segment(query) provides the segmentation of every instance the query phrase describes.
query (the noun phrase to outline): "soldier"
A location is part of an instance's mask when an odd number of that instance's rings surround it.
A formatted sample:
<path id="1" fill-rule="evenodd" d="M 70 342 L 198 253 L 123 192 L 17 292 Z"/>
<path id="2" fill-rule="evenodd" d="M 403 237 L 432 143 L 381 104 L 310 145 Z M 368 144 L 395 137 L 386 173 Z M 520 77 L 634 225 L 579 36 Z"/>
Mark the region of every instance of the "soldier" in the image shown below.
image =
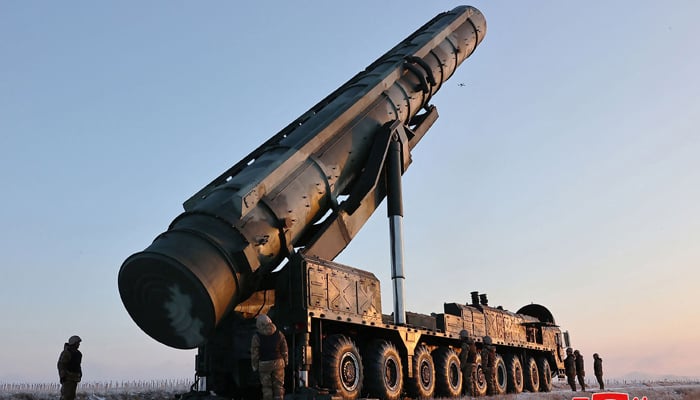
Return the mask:
<path id="1" fill-rule="evenodd" d="M 481 356 L 482 367 L 485 377 L 487 381 L 488 393 L 490 396 L 498 392 L 494 389 L 495 382 L 495 365 L 496 353 L 495 348 L 492 344 L 492 340 L 490 336 L 484 336 L 483 341 L 484 345 L 482 349 Z"/>
<path id="2" fill-rule="evenodd" d="M 594 359 L 594 373 L 599 384 L 600 390 L 604 390 L 603 372 L 602 365 L 602 360 L 599 356 L 598 353 L 594 353 L 593 357 Z"/>
<path id="3" fill-rule="evenodd" d="M 477 355 L 477 350 L 473 339 L 469 336 L 468 331 L 462 330 L 460 333 L 461 344 L 460 363 L 462 371 L 465 390 L 465 394 L 468 394 L 473 397 L 477 397 L 477 379 L 476 375 L 477 369 L 476 363 Z"/>
<path id="4" fill-rule="evenodd" d="M 575 357 L 576 371 L 576 375 L 582 391 L 586 390 L 584 377 L 585 379 L 584 361 L 583 357 L 579 351 L 580 350 L 575 350 L 574 353 Z"/>
<path id="5" fill-rule="evenodd" d="M 262 314 L 257 316 L 256 321 L 257 333 L 254 334 L 251 343 L 251 359 L 253 371 L 259 371 L 260 380 L 262 386 L 263 400 L 282 400 L 284 396 L 284 378 L 285 368 L 288 363 L 288 349 L 286 340 L 284 336 L 276 327 L 267 315 Z"/>
<path id="6" fill-rule="evenodd" d="M 567 381 L 573 391 L 576 391 L 576 385 L 575 381 L 576 375 L 576 366 L 575 357 L 571 348 L 567 348 L 566 352 L 567 356 L 564 361 L 565 368 L 565 372 L 567 377 Z"/>
<path id="7" fill-rule="evenodd" d="M 57 365 L 61 387 L 61 400 L 74 400 L 76 396 L 77 383 L 81 381 L 82 375 L 81 363 L 82 359 L 82 354 L 78 349 L 82 340 L 79 336 L 75 335 L 69 338 L 67 343 L 64 344 L 64 349 L 61 353 Z"/>

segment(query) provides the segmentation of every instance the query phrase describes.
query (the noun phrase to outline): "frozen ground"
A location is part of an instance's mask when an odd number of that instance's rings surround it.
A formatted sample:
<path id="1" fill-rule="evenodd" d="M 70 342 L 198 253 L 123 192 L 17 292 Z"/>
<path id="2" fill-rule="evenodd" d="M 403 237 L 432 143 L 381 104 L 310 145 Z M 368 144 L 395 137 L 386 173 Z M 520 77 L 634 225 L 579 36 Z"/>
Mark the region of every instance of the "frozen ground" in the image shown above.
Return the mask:
<path id="1" fill-rule="evenodd" d="M 605 392 L 612 392 L 625 393 L 629 394 L 629 400 L 633 400 L 634 396 L 641 400 L 645 395 L 648 400 L 669 400 L 692 399 L 700 400 L 700 382 L 653 382 L 624 383 L 618 383 L 606 388 Z M 532 400 L 536 399 L 553 400 L 570 400 L 576 396 L 590 399 L 594 393 L 601 391 L 597 390 L 590 390 L 586 392 L 572 392 L 565 383 L 555 382 L 553 391 L 549 393 L 524 393 L 490 397 L 484 399 L 505 400 Z"/>
<path id="2" fill-rule="evenodd" d="M 133 383 L 86 384 L 79 387 L 77 400 L 172 400 L 176 394 L 186 392 L 189 388 L 182 382 L 137 382 Z M 605 392 L 616 392 L 629 394 L 629 400 L 636 397 L 640 400 L 645 396 L 650 400 L 661 400 L 700 399 L 700 382 L 649 382 L 619 383 L 614 384 Z M 59 398 L 57 385 L 13 385 L 0 383 L 0 400 L 54 400 Z M 553 391 L 549 393 L 525 393 L 486 397 L 482 399 L 503 400 L 532 400 L 536 399 L 553 400 L 570 400 L 576 396 L 590 398 L 597 391 L 581 392 L 573 392 L 569 390 L 565 383 L 555 382 Z"/>

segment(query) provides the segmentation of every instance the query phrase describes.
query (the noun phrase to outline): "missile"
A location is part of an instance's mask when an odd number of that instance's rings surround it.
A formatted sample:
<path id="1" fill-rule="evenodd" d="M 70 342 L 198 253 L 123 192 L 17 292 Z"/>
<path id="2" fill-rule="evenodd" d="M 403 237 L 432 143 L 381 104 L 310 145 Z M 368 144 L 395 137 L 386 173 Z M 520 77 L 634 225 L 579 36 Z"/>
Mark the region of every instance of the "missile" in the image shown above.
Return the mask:
<path id="1" fill-rule="evenodd" d="M 343 249 L 386 195 L 384 189 L 371 192 L 362 189 L 363 176 L 370 167 L 378 148 L 378 138 L 391 126 L 407 126 L 405 152 L 413 148 L 438 115 L 430 101 L 461 63 L 473 53 L 486 34 L 486 20 L 475 7 L 461 6 L 438 15 L 218 177 L 184 203 L 184 211 L 147 248 L 128 257 L 121 266 L 118 277 L 120 296 L 130 316 L 142 330 L 157 341 L 174 348 L 191 349 L 203 344 L 229 312 L 256 291 L 267 276 L 291 254 L 301 248 L 316 256 L 331 260 Z M 325 235 L 314 234 L 330 212 L 336 215 L 334 225 L 326 228 Z M 404 154 L 405 168 L 410 162 L 410 154 Z"/>

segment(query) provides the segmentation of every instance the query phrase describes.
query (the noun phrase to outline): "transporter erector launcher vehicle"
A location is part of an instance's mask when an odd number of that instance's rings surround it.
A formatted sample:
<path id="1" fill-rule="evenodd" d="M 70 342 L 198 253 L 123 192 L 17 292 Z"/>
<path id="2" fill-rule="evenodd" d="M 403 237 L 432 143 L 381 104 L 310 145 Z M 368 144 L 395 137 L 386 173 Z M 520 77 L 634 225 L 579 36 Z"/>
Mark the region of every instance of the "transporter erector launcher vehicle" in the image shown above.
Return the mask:
<path id="1" fill-rule="evenodd" d="M 474 293 L 471 304 L 445 303 L 444 312 L 422 315 L 404 310 L 401 177 L 411 163 L 411 153 L 439 115 L 430 100 L 464 60 L 471 56 L 486 34 L 486 21 L 474 7 L 463 6 L 441 13 L 187 200 L 183 212 L 146 249 L 127 258 L 119 271 L 118 284 L 124 306 L 137 325 L 155 340 L 177 349 L 198 349 L 194 394 L 241 398 L 259 397 L 259 381 L 251 368 L 250 347 L 257 314 L 267 313 L 286 337 L 291 353 L 285 383 L 287 394 L 356 399 L 362 395 L 393 400 L 405 395 L 417 397 L 459 397 L 463 391 L 459 357 L 461 330 L 465 330 L 480 346 L 483 335 L 490 335 L 498 350 L 496 391 L 548 391 L 552 380 L 563 368 L 561 335 L 549 310 L 533 303 L 514 313 L 488 306 L 485 297 Z M 386 197 L 390 227 L 394 305 L 392 315 L 382 315 L 380 283 L 372 273 L 332 262 L 345 247 Z M 486 392 L 486 381 L 479 368 L 479 392 Z"/>

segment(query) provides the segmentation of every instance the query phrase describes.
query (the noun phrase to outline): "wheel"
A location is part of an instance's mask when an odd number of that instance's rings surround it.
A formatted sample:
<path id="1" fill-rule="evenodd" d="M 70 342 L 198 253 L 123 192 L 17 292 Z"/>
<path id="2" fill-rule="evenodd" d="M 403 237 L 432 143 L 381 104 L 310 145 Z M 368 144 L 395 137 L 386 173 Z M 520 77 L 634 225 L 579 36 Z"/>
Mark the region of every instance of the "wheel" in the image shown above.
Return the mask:
<path id="1" fill-rule="evenodd" d="M 517 355 L 512 354 L 507 356 L 508 361 L 506 365 L 507 369 L 507 391 L 511 393 L 521 393 L 523 390 L 524 381 L 523 376 L 523 370 L 521 362 Z"/>
<path id="2" fill-rule="evenodd" d="M 552 373 L 550 365 L 547 359 L 543 357 L 539 361 L 539 378 L 540 384 L 539 388 L 540 392 L 550 392 L 552 389 Z"/>
<path id="3" fill-rule="evenodd" d="M 433 352 L 433 358 L 435 363 L 436 379 L 436 391 L 439 396 L 444 397 L 461 397 L 462 379 L 459 357 L 453 349 L 449 348 L 439 348 Z"/>
<path id="4" fill-rule="evenodd" d="M 482 396 L 486 396 L 488 392 L 488 383 L 485 375 L 483 369 L 481 362 L 481 354 L 477 354 L 476 361 L 477 370 L 476 373 L 476 391 L 477 396 L 481 397 Z"/>
<path id="5" fill-rule="evenodd" d="M 323 353 L 323 375 L 324 385 L 329 389 L 336 392 L 345 400 L 354 400 L 359 397 L 362 387 L 363 373 L 362 360 L 359 352 L 353 341 L 341 334 L 337 334 L 327 338 L 324 344 Z"/>
<path id="6" fill-rule="evenodd" d="M 495 372 L 494 386 L 492 389 L 492 394 L 496 395 L 501 394 L 505 394 L 507 389 L 508 375 L 505 363 L 501 355 L 497 354 L 496 356 L 494 368 Z"/>
<path id="7" fill-rule="evenodd" d="M 488 392 L 488 382 L 484 373 L 483 367 L 479 364 L 477 367 L 477 383 L 476 387 L 477 391 L 477 396 L 481 397 L 482 396 L 486 396 Z"/>
<path id="8" fill-rule="evenodd" d="M 535 393 L 539 391 L 540 385 L 540 378 L 539 369 L 536 362 L 534 358 L 530 357 L 526 360 L 524 371 L 525 385 L 525 389 L 530 392 Z"/>
<path id="9" fill-rule="evenodd" d="M 412 398 L 432 398 L 435 390 L 435 367 L 433 359 L 426 346 L 420 346 L 414 351 L 413 362 L 413 379 L 412 377 L 409 387 L 409 391 Z"/>
<path id="10" fill-rule="evenodd" d="M 375 340 L 367 348 L 364 367 L 365 372 L 365 378 L 364 387 L 370 397 L 377 398 L 384 400 L 395 400 L 399 399 L 402 393 L 403 385 L 403 375 L 401 359 L 395 346 L 390 342 L 383 340 Z"/>

